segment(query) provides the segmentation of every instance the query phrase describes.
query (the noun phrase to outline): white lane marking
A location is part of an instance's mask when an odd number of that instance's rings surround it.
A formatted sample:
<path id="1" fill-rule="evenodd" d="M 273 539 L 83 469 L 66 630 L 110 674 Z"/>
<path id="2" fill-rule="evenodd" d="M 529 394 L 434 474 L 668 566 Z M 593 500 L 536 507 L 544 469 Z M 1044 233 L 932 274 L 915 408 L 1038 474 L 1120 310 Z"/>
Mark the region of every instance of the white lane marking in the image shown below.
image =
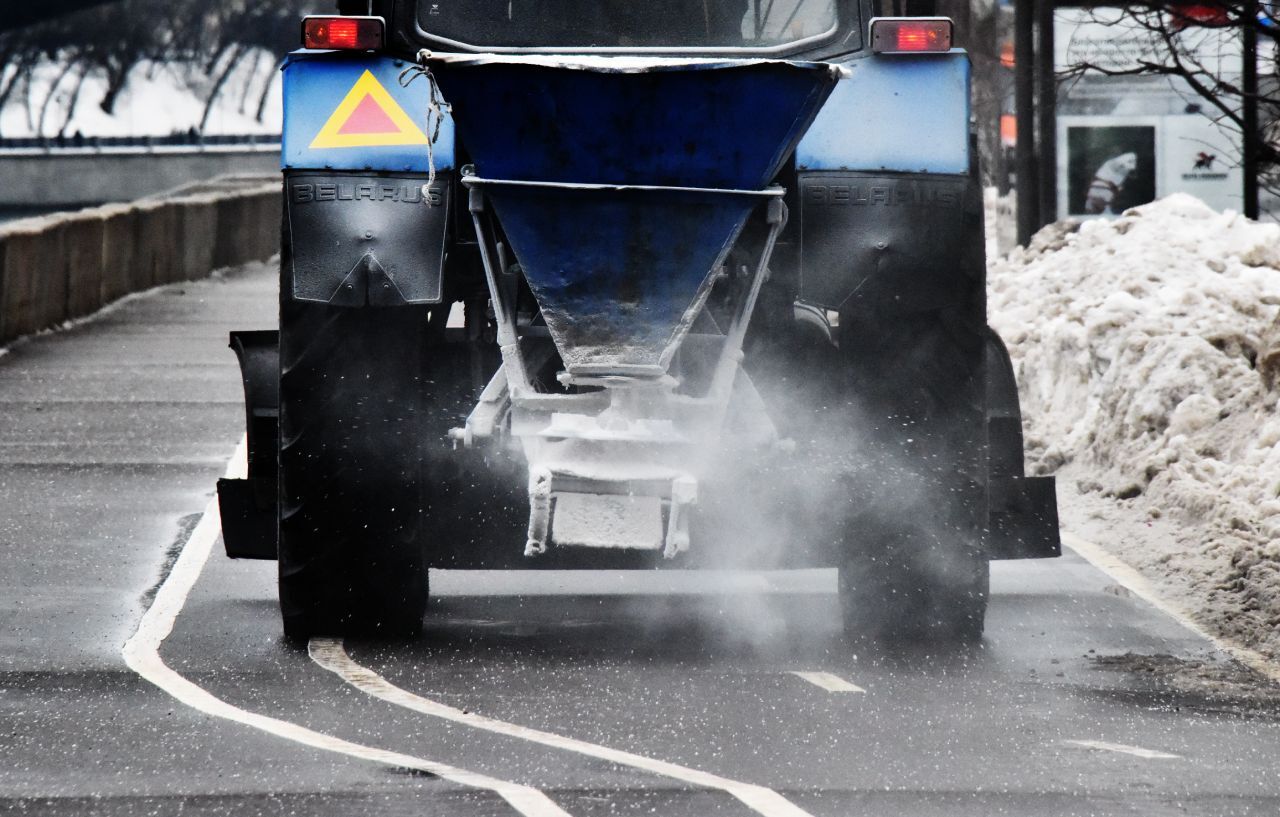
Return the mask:
<path id="1" fill-rule="evenodd" d="M 1272 681 L 1280 684 L 1280 667 L 1257 652 L 1210 633 L 1199 626 L 1183 609 L 1161 597 L 1152 584 L 1134 568 L 1119 558 L 1093 543 L 1065 531 L 1061 531 L 1061 539 L 1065 545 L 1095 567 L 1131 591 L 1146 602 L 1172 618 L 1189 630 L 1214 644 L 1218 649 Z"/>
<path id="2" fill-rule="evenodd" d="M 1181 759 L 1179 755 L 1127 745 L 1091 740 L 1063 740 L 1065 744 L 1086 748 L 1132 755 L 1146 759 Z"/>
<path id="3" fill-rule="evenodd" d="M 830 692 L 865 693 L 866 690 L 832 673 L 819 671 L 790 671 L 790 673 L 812 684 Z"/>
<path id="4" fill-rule="evenodd" d="M 754 811 L 767 817 L 812 817 L 770 788 L 737 781 L 672 763 L 471 713 L 422 697 L 396 686 L 372 670 L 356 662 L 346 653 L 342 641 L 333 639 L 311 639 L 308 650 L 316 663 L 338 675 L 350 684 L 372 696 L 422 714 L 572 752 L 669 777 L 693 785 L 722 791 L 734 797 Z"/>
<path id="5" fill-rule="evenodd" d="M 304 745 L 392 766 L 425 772 L 466 786 L 494 791 L 525 817 L 571 817 L 539 790 L 422 758 L 354 743 L 286 721 L 241 709 L 213 695 L 168 667 L 159 654 L 159 648 L 170 633 L 219 536 L 220 522 L 216 496 L 209 504 L 133 635 L 125 644 L 122 653 L 126 664 L 135 672 L 179 701 L 205 714 L 243 724 Z M 227 470 L 228 478 L 244 475 L 246 445 L 243 438 Z"/>

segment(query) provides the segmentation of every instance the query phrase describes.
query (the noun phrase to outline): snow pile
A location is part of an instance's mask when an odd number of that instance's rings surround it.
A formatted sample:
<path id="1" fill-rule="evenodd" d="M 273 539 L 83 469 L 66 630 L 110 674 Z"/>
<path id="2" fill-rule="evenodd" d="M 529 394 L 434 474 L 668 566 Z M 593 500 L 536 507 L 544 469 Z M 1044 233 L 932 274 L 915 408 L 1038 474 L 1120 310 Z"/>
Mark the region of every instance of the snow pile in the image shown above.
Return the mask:
<path id="1" fill-rule="evenodd" d="M 1168 535 L 1113 535 L 1104 543 L 1180 597 L 1208 626 L 1277 657 L 1280 652 L 1280 415 L 1276 411 L 1280 372 L 1280 225 L 1255 223 L 1233 213 L 1218 213 L 1191 196 L 1179 194 L 1127 212 L 1117 220 L 1051 225 L 1035 237 L 1030 248 L 993 262 L 989 272 L 991 322 L 1010 346 L 1022 392 L 1030 466 L 1035 473 L 1060 472 L 1059 492 L 1065 508 L 1078 490 L 1097 502 L 1133 509 Z"/>
<path id="2" fill-rule="evenodd" d="M 88 72 L 82 79 L 62 61 L 45 60 L 34 68 L 29 82 L 23 82 L 0 110 L 0 135 L 7 137 L 64 136 L 69 138 L 78 132 L 85 136 L 164 136 L 199 128 L 208 98 L 215 91 L 212 74 L 195 63 L 143 61 L 134 66 L 109 115 L 99 105 L 107 89 L 106 75 L 98 69 Z M 276 58 L 259 48 L 241 59 L 218 90 L 203 133 L 207 134 L 278 134 L 282 123 L 281 82 Z M 8 66 L 0 66 L 1 78 L 7 78 Z M 261 103 L 262 122 L 256 118 Z"/>

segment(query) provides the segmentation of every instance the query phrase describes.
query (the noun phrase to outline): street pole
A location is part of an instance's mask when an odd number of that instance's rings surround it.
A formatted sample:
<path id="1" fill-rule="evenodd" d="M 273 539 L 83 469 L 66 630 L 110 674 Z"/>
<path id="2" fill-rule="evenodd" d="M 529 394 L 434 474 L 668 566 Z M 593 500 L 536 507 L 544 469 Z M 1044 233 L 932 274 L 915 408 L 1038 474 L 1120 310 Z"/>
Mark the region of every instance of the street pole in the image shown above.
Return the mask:
<path id="1" fill-rule="evenodd" d="M 1039 207 L 1036 229 L 1056 220 L 1057 216 L 1056 83 L 1055 70 L 1054 13 L 1055 0 L 1036 0 L 1037 41 L 1036 46 L 1036 97 L 1038 129 L 1037 150 Z"/>
<path id="2" fill-rule="evenodd" d="M 1255 0 L 1246 0 L 1244 6 L 1242 91 L 1243 169 L 1243 210 L 1246 217 L 1256 220 L 1259 216 L 1258 171 L 1259 144 L 1258 105 L 1257 46 L 1258 5 Z"/>
<path id="3" fill-rule="evenodd" d="M 1015 158 L 1017 217 L 1017 242 L 1025 247 L 1040 224 L 1039 200 L 1036 182 L 1037 167 L 1035 148 L 1034 71 L 1033 25 L 1035 0 L 1015 0 L 1014 46 L 1016 139 Z"/>

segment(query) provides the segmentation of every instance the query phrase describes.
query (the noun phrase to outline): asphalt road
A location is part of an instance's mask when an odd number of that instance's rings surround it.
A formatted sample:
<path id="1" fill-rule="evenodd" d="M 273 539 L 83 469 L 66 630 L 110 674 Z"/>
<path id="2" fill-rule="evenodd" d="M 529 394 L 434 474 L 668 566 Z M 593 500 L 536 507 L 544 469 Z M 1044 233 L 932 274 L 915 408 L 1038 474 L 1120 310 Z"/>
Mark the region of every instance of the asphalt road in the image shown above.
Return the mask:
<path id="1" fill-rule="evenodd" d="M 843 640 L 829 572 L 789 574 L 436 573 L 425 635 L 413 644 L 312 642 L 308 652 L 280 640 L 272 563 L 226 561 L 203 511 L 241 433 L 240 385 L 226 330 L 269 327 L 274 321 L 274 275 L 257 267 L 131 300 L 82 325 L 20 343 L 0 361 L 0 813 L 70 815 L 680 815 L 1274 815 L 1280 812 L 1280 692 L 1073 554 L 1052 562 L 996 565 L 986 639 L 976 650 L 872 650 Z"/>

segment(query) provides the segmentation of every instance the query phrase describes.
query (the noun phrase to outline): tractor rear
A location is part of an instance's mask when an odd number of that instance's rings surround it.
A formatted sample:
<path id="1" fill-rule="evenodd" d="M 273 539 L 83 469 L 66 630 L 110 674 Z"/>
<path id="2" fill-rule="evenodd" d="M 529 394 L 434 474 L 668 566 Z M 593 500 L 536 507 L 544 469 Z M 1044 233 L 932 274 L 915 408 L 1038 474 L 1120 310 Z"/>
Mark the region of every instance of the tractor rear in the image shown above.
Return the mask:
<path id="1" fill-rule="evenodd" d="M 691 0 L 449 4 L 395 0 L 303 22 L 305 46 L 286 61 L 280 328 L 232 334 L 246 384 L 249 476 L 218 484 L 228 555 L 279 560 L 281 607 L 286 635 L 417 632 L 428 600 L 428 568 L 838 567 L 847 630 L 866 637 L 977 639 L 984 628 L 989 560 L 1059 555 L 1053 479 L 1025 477 L 1017 392 L 1006 349 L 986 323 L 982 196 L 969 130 L 969 64 L 946 18 L 874 18 L 875 4 L 858 0 Z"/>

